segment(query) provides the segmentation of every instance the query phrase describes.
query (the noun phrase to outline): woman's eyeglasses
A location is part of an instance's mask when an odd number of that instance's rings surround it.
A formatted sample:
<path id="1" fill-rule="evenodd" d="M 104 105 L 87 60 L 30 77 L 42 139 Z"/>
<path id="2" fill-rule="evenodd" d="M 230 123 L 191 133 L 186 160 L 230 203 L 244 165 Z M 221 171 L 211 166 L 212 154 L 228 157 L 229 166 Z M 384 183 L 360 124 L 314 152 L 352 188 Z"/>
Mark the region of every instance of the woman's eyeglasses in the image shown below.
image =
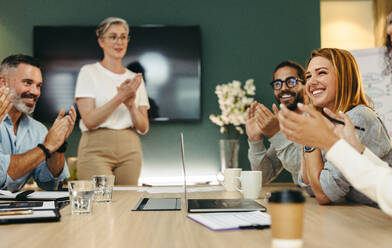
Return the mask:
<path id="1" fill-rule="evenodd" d="M 104 38 L 107 38 L 110 42 L 114 43 L 118 41 L 116 40 L 120 40 L 122 42 L 129 42 L 130 38 L 130 36 L 120 35 L 122 36 L 110 35 L 108 36 L 104 36 Z"/>
<path id="2" fill-rule="evenodd" d="M 275 80 L 269 84 L 273 87 L 274 90 L 280 90 L 285 82 L 287 88 L 294 88 L 297 84 L 297 82 L 303 82 L 303 80 L 293 77 L 288 77 L 290 78 L 285 78 L 287 79 L 283 81 L 281 80 Z"/>

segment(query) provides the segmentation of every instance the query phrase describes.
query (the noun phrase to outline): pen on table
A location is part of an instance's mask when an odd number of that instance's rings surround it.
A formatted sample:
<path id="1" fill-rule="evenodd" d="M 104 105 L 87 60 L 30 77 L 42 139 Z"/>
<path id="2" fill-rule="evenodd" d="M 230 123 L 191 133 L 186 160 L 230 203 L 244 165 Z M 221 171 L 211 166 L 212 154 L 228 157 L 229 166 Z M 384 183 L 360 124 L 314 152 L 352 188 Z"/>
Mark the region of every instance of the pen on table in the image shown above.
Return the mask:
<path id="1" fill-rule="evenodd" d="M 334 122 L 340 124 L 345 125 L 345 123 L 343 121 L 335 119 L 331 117 L 324 112 L 322 110 L 322 113 L 326 118 L 332 122 Z M 365 130 L 364 128 L 358 126 L 354 126 L 356 130 L 357 129 L 362 131 L 366 131 Z"/>
<path id="2" fill-rule="evenodd" d="M 270 225 L 263 225 L 256 224 L 252 225 L 240 226 L 237 228 L 242 229 L 266 229 L 270 227 Z"/>
<path id="3" fill-rule="evenodd" d="M 1 210 L 0 212 L 0 216 L 13 215 L 22 215 L 33 214 L 33 210 L 29 209 L 14 209 L 12 210 Z"/>
<path id="4" fill-rule="evenodd" d="M 144 183 L 142 183 L 142 186 L 145 187 L 152 187 L 152 185 Z"/>

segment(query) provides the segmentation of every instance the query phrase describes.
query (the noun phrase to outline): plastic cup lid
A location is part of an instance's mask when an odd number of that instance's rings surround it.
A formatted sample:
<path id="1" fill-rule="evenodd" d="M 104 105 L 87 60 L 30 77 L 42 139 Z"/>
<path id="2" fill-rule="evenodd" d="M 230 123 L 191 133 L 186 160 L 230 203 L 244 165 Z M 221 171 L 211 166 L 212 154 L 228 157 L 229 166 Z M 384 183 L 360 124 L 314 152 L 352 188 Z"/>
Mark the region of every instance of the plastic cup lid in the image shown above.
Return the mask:
<path id="1" fill-rule="evenodd" d="M 301 191 L 293 190 L 285 190 L 281 191 L 272 192 L 270 199 L 269 197 L 269 202 L 274 203 L 301 203 L 305 202 L 305 198 L 302 193 Z"/>

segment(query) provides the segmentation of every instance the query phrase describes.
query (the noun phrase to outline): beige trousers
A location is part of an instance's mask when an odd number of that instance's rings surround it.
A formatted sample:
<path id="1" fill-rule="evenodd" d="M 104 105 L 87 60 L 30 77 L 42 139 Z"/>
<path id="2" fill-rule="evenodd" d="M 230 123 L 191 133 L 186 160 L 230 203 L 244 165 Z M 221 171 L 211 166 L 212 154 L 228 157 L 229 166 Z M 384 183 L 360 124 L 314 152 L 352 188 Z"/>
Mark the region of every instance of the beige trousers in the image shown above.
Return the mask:
<path id="1" fill-rule="evenodd" d="M 115 185 L 137 185 L 141 170 L 142 156 L 141 142 L 137 133 L 132 129 L 115 130 L 111 129 L 101 128 L 100 129 L 83 132 L 79 144 L 77 166 L 79 179 L 89 180 L 95 175 L 115 175 Z"/>

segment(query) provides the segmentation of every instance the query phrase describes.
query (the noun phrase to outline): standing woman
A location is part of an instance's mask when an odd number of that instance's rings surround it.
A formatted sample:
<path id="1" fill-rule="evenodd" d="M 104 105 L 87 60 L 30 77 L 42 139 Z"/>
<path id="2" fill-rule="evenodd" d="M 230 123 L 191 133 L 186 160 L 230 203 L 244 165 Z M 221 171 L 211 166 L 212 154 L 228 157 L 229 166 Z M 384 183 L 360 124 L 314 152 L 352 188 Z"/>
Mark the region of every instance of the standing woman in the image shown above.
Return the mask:
<path id="1" fill-rule="evenodd" d="M 101 22 L 96 30 L 99 45 L 103 51 L 103 60 L 93 64 L 89 64 L 82 67 L 78 76 L 75 94 L 76 101 L 81 117 L 80 126 L 82 134 L 78 150 L 78 174 L 80 179 L 90 179 L 94 175 L 115 175 L 115 184 L 130 185 L 137 185 L 141 170 L 142 156 L 141 144 L 138 133 L 145 134 L 149 128 L 149 122 L 147 112 L 149 106 L 147 94 L 141 74 L 136 74 L 124 67 L 122 63 L 122 59 L 126 53 L 129 40 L 129 27 L 126 21 L 120 18 L 110 17 Z"/>
<path id="2" fill-rule="evenodd" d="M 364 128 L 365 131 L 358 130 L 357 133 L 362 144 L 367 147 L 380 158 L 389 164 L 392 164 L 392 157 L 391 140 L 383 123 L 379 118 L 377 114 L 369 105 L 366 99 L 362 82 L 358 67 L 354 58 L 348 51 L 334 48 L 322 48 L 311 53 L 311 57 L 308 63 L 305 76 L 306 80 L 306 91 L 314 107 L 321 111 L 325 106 L 335 113 L 341 111 L 347 114 L 355 125 Z M 316 147 L 304 147 L 304 157 L 300 172 L 299 181 L 300 185 L 306 189 L 312 195 L 313 193 L 320 204 L 325 204 L 347 200 L 359 203 L 368 204 L 375 204 L 370 199 L 352 187 L 340 171 L 330 162 L 325 158 L 325 152 Z"/>

